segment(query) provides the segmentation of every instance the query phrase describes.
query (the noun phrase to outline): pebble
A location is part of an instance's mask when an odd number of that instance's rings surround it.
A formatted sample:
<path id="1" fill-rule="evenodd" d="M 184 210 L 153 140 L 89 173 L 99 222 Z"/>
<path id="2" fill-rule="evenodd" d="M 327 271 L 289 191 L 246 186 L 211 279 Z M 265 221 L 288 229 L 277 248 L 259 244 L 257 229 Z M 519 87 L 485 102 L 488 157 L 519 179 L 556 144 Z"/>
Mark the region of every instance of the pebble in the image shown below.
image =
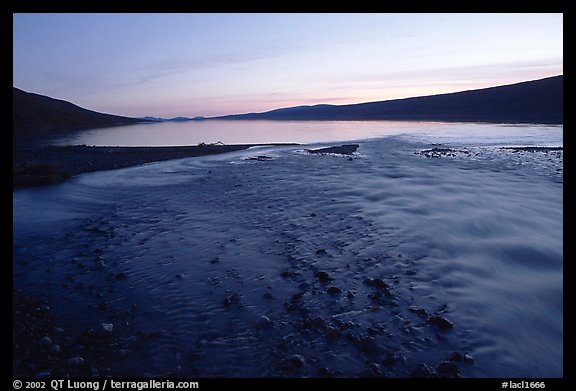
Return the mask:
<path id="1" fill-rule="evenodd" d="M 329 342 L 337 339 L 341 336 L 341 332 L 337 329 L 331 326 L 327 326 L 326 338 Z"/>
<path id="2" fill-rule="evenodd" d="M 297 368 L 301 367 L 305 364 L 305 360 L 303 356 L 298 354 L 295 354 L 291 356 L 288 361 L 291 365 Z"/>
<path id="3" fill-rule="evenodd" d="M 428 323 L 434 324 L 435 325 L 444 330 L 453 328 L 454 324 L 450 321 L 443 317 L 439 315 L 433 315 L 428 319 Z"/>
<path id="4" fill-rule="evenodd" d="M 106 265 L 104 261 L 100 259 L 100 260 L 95 261 L 94 267 L 91 269 L 96 271 L 103 270 L 106 268 Z"/>
<path id="5" fill-rule="evenodd" d="M 334 374 L 329 368 L 325 367 L 322 367 L 318 369 L 317 373 L 320 377 L 329 378 L 334 378 Z"/>
<path id="6" fill-rule="evenodd" d="M 76 356 L 68 359 L 67 364 L 68 366 L 73 367 L 78 367 L 84 364 L 84 360 L 82 357 Z"/>
<path id="7" fill-rule="evenodd" d="M 332 286 L 327 289 L 327 293 L 332 294 L 341 294 L 342 292 L 343 291 L 339 288 L 334 286 Z"/>
<path id="8" fill-rule="evenodd" d="M 359 338 L 357 341 L 357 345 L 360 350 L 361 351 L 366 354 L 373 354 L 378 352 L 378 346 L 375 342 L 375 341 L 374 337 L 370 336 L 364 336 L 366 337 Z"/>
<path id="9" fill-rule="evenodd" d="M 389 288 L 388 284 L 381 279 L 379 278 L 373 279 L 372 284 L 372 285 L 380 289 L 387 289 Z"/>
<path id="10" fill-rule="evenodd" d="M 437 365 L 436 370 L 438 374 L 442 377 L 459 377 L 458 368 L 458 367 L 454 362 L 450 361 L 442 361 L 441 363 Z"/>
<path id="11" fill-rule="evenodd" d="M 314 326 L 317 328 L 324 329 L 327 327 L 327 323 L 326 322 L 321 316 L 316 316 L 318 317 L 313 318 L 311 322 L 313 326 Z"/>
<path id="12" fill-rule="evenodd" d="M 320 282 L 325 283 L 331 281 L 332 279 L 327 272 L 321 271 L 319 271 L 315 273 L 315 276 Z"/>
<path id="13" fill-rule="evenodd" d="M 409 307 L 409 309 L 410 311 L 416 313 L 418 316 L 423 317 L 428 317 L 428 313 L 427 310 L 421 307 L 414 305 L 413 305 Z"/>
<path id="14" fill-rule="evenodd" d="M 388 353 L 385 357 L 382 362 L 385 365 L 389 366 L 393 366 L 400 362 L 404 362 L 407 360 L 406 359 L 402 354 L 398 353 L 394 354 Z"/>
<path id="15" fill-rule="evenodd" d="M 225 307 L 229 307 L 234 303 L 239 301 L 241 296 L 239 293 L 234 293 L 233 295 L 226 297 L 223 301 L 223 303 Z"/>
<path id="16" fill-rule="evenodd" d="M 361 374 L 361 377 L 376 378 L 380 378 L 385 377 L 381 368 L 379 364 L 373 362 L 369 362 L 371 363 L 366 364 L 366 366 Z"/>
<path id="17" fill-rule="evenodd" d="M 264 329 L 273 327 L 273 323 L 267 316 L 263 315 L 256 321 L 256 325 L 255 323 L 257 329 Z"/>
<path id="18" fill-rule="evenodd" d="M 101 323 L 99 331 L 99 335 L 102 336 L 108 336 L 112 335 L 114 326 L 112 323 Z"/>
<path id="19" fill-rule="evenodd" d="M 410 376 L 413 378 L 428 378 L 433 377 L 433 374 L 429 367 L 425 364 L 424 363 L 420 363 L 412 372 Z"/>
<path id="20" fill-rule="evenodd" d="M 40 345 L 45 346 L 50 346 L 54 343 L 52 341 L 48 336 L 44 336 L 40 341 Z"/>

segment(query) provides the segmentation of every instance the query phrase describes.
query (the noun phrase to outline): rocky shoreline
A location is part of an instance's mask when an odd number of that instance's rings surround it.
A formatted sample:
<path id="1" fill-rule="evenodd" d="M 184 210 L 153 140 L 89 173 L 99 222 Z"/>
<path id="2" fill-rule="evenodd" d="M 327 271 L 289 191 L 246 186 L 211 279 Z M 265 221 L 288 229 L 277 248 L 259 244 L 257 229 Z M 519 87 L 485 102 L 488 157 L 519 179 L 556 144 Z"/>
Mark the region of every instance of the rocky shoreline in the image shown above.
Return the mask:
<path id="1" fill-rule="evenodd" d="M 111 362 L 129 354 L 134 345 L 133 338 L 129 338 L 124 331 L 117 331 L 112 323 L 103 323 L 76 336 L 55 313 L 47 300 L 39 296 L 33 296 L 21 290 L 13 289 L 13 376 L 26 378 L 81 377 L 130 376 L 139 377 L 143 374 L 132 372 L 116 373 L 110 366 Z"/>
<path id="2" fill-rule="evenodd" d="M 258 144 L 227 145 L 215 144 L 200 144 L 196 146 L 150 147 L 111 147 L 78 145 L 68 146 L 53 146 L 18 148 L 13 149 L 13 188 L 21 188 L 54 184 L 63 182 L 72 177 L 84 173 L 123 168 L 152 162 L 189 157 L 218 154 L 247 149 Z"/>

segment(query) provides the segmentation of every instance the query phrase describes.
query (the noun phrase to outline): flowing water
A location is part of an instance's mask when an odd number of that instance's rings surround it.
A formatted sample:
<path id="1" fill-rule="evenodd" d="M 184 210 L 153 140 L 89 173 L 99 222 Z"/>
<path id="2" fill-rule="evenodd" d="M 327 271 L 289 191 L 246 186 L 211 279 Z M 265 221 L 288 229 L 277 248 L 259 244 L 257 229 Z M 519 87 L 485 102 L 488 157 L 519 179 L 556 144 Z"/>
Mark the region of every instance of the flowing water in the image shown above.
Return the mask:
<path id="1" fill-rule="evenodd" d="M 81 175 L 61 185 L 14 191 L 14 285 L 60 301 L 57 311 L 80 331 L 106 319 L 111 314 L 94 309 L 104 301 L 139 331 L 138 350 L 122 360 L 121 366 L 160 375 L 176 371 L 179 375 L 239 377 L 314 376 L 330 374 L 345 377 L 365 375 L 367 362 L 377 363 L 386 376 L 405 377 L 422 362 L 433 368 L 454 351 L 473 356 L 474 364 L 458 364 L 463 377 L 562 377 L 563 368 L 563 154 L 562 126 L 368 122 L 294 123 L 263 121 L 218 121 L 228 130 L 180 140 L 181 144 L 222 141 L 229 143 L 302 142 L 305 146 L 259 147 L 229 154 L 174 160 L 118 170 Z M 361 140 L 354 156 L 308 154 L 306 150 L 348 139 Z M 118 141 L 123 137 L 96 140 L 96 130 L 69 142 L 104 145 L 156 145 L 143 135 L 136 144 Z M 435 314 L 455 325 L 446 329 L 430 322 Z M 163 145 L 178 145 L 167 132 Z M 250 125 L 267 133 L 249 133 Z M 100 268 L 90 267 L 94 261 L 104 261 Z M 135 126 L 115 129 L 132 133 Z M 190 126 L 217 126 L 195 122 Z M 246 131 L 244 139 L 232 133 Z M 278 136 L 269 136 L 278 126 Z M 376 285 L 370 278 L 384 281 Z"/>

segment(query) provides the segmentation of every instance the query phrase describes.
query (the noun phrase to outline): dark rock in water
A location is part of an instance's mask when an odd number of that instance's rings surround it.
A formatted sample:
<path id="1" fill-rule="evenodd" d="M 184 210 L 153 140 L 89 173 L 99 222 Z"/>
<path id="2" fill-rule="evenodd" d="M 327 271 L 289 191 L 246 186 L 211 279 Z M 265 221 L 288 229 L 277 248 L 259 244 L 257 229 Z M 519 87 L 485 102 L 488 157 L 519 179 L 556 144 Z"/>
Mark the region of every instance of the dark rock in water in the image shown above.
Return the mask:
<path id="1" fill-rule="evenodd" d="M 389 287 L 389 285 L 381 279 L 380 278 L 376 278 L 375 280 L 374 278 L 372 285 L 380 289 L 388 289 Z"/>
<path id="2" fill-rule="evenodd" d="M 101 323 L 100 327 L 98 330 L 98 336 L 103 337 L 108 337 L 112 335 L 114 326 L 113 325 L 112 323 Z"/>
<path id="3" fill-rule="evenodd" d="M 115 279 L 121 281 L 121 280 L 125 280 L 127 279 L 127 275 L 125 273 L 121 272 L 120 272 L 115 275 Z"/>
<path id="4" fill-rule="evenodd" d="M 257 329 L 264 329 L 271 328 L 273 327 L 273 323 L 267 316 L 263 315 L 257 320 L 255 325 Z"/>
<path id="5" fill-rule="evenodd" d="M 459 377 L 458 367 L 454 362 L 448 361 L 442 361 L 436 368 L 436 372 L 442 377 Z"/>
<path id="6" fill-rule="evenodd" d="M 49 347 L 50 346 L 54 343 L 52 341 L 48 336 L 44 336 L 39 342 L 40 345 L 43 346 Z"/>
<path id="7" fill-rule="evenodd" d="M 327 328 L 327 324 L 325 320 L 320 316 L 317 316 L 311 320 L 312 325 L 317 328 L 321 329 L 325 329 Z"/>
<path id="8" fill-rule="evenodd" d="M 88 227 L 84 228 L 85 231 L 98 235 L 103 235 L 107 232 L 97 227 Z"/>
<path id="9" fill-rule="evenodd" d="M 314 154 L 337 154 L 350 155 L 354 153 L 358 149 L 359 145 L 357 144 L 348 144 L 344 145 L 317 149 L 308 149 L 307 152 Z"/>
<path id="10" fill-rule="evenodd" d="M 416 313 L 418 316 L 423 317 L 428 317 L 428 313 L 427 310 L 421 307 L 414 305 L 413 305 L 409 307 L 409 309 L 410 311 Z"/>
<path id="11" fill-rule="evenodd" d="M 385 357 L 382 362 L 385 365 L 389 366 L 393 366 L 397 364 L 398 363 L 404 362 L 407 360 L 406 359 L 402 354 L 398 353 L 394 354 L 388 353 Z"/>
<path id="12" fill-rule="evenodd" d="M 379 348 L 375 341 L 374 337 L 370 336 L 366 336 L 358 339 L 357 347 L 364 353 L 369 355 L 377 353 L 379 350 Z"/>
<path id="13" fill-rule="evenodd" d="M 67 360 L 67 365 L 70 367 L 79 367 L 83 365 L 85 360 L 81 357 L 77 356 L 73 357 L 72 357 Z"/>
<path id="14" fill-rule="evenodd" d="M 471 355 L 467 354 L 462 355 L 461 353 L 457 352 L 453 352 L 448 356 L 446 361 L 449 361 L 457 363 L 463 362 L 467 364 L 471 364 L 475 361 Z"/>
<path id="15" fill-rule="evenodd" d="M 316 255 L 328 254 L 326 253 L 328 252 L 324 249 L 319 249 L 316 251 Z"/>
<path id="16" fill-rule="evenodd" d="M 464 154 L 469 156 L 470 152 L 466 150 L 459 150 L 447 148 L 431 148 L 433 149 L 424 150 L 419 153 L 428 158 L 438 158 L 448 156 L 455 157 L 459 154 Z"/>
<path id="17" fill-rule="evenodd" d="M 336 295 L 337 294 L 341 294 L 342 292 L 343 291 L 339 288 L 334 286 L 332 286 L 327 289 L 327 293 Z"/>
<path id="18" fill-rule="evenodd" d="M 474 362 L 474 358 L 470 355 L 469 354 L 465 354 L 463 357 L 463 362 L 467 364 L 473 364 Z"/>
<path id="19" fill-rule="evenodd" d="M 325 283 L 331 281 L 332 279 L 329 275 L 329 274 L 323 271 L 319 271 L 315 273 L 315 276 L 320 282 Z"/>
<path id="20" fill-rule="evenodd" d="M 238 293 L 234 293 L 234 294 L 227 297 L 223 300 L 223 303 L 225 307 L 229 307 L 234 303 L 238 302 L 240 299 L 241 295 Z"/>
<path id="21" fill-rule="evenodd" d="M 322 367 L 317 370 L 318 377 L 319 376 L 325 378 L 334 378 L 334 374 L 329 368 L 325 367 Z"/>
<path id="22" fill-rule="evenodd" d="M 463 356 L 458 352 L 453 352 L 447 357 L 447 361 L 456 362 L 462 362 L 463 360 Z"/>
<path id="23" fill-rule="evenodd" d="M 564 147 L 544 147 L 530 146 L 526 146 L 524 147 L 501 147 L 500 149 L 506 150 L 510 150 L 513 152 L 542 152 L 547 153 L 553 151 L 562 151 Z"/>
<path id="24" fill-rule="evenodd" d="M 360 375 L 360 377 L 369 378 L 381 378 L 385 377 L 383 372 L 379 364 L 373 362 L 369 362 L 371 363 L 366 364 L 366 366 Z"/>
<path id="25" fill-rule="evenodd" d="M 262 161 L 268 161 L 273 160 L 273 158 L 269 156 L 264 155 L 261 155 L 253 157 L 249 157 L 245 160 Z"/>
<path id="26" fill-rule="evenodd" d="M 281 272 L 281 276 L 284 278 L 292 278 L 297 276 L 297 272 L 296 274 L 295 272 L 288 270 Z"/>
<path id="27" fill-rule="evenodd" d="M 422 363 L 421 363 L 411 372 L 410 377 L 415 378 L 430 378 L 434 377 L 434 375 L 432 371 L 426 364 Z"/>
<path id="28" fill-rule="evenodd" d="M 327 326 L 326 330 L 326 338 L 328 342 L 330 342 L 334 341 L 340 337 L 341 335 L 341 331 L 331 326 Z"/>
<path id="29" fill-rule="evenodd" d="M 345 330 L 354 328 L 357 325 L 352 321 L 343 321 L 340 319 L 335 319 L 335 322 L 340 329 L 341 330 Z"/>
<path id="30" fill-rule="evenodd" d="M 444 330 L 450 329 L 454 327 L 453 323 L 442 316 L 438 315 L 433 315 L 428 319 L 428 323 L 433 324 Z"/>
<path id="31" fill-rule="evenodd" d="M 300 368 L 301 367 L 305 364 L 305 360 L 303 356 L 298 354 L 294 354 L 288 359 L 288 363 L 292 366 L 296 368 Z"/>
<path id="32" fill-rule="evenodd" d="M 370 286 L 374 286 L 374 279 L 373 279 L 369 277 L 368 277 L 363 280 L 363 282 L 364 284 Z"/>

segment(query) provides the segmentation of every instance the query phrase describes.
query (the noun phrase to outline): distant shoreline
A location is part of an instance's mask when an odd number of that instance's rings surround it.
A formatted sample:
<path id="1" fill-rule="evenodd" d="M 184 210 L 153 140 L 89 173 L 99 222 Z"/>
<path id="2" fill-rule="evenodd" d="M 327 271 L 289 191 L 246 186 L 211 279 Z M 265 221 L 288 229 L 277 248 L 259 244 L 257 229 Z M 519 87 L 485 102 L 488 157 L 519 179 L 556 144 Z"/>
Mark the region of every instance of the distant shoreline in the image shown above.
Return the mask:
<path id="1" fill-rule="evenodd" d="M 211 144 L 192 146 L 150 147 L 114 147 L 77 145 L 71 146 L 54 146 L 19 148 L 13 149 L 13 189 L 50 185 L 63 182 L 77 175 L 90 172 L 118 169 L 154 162 L 183 158 L 225 153 L 247 149 L 254 146 L 275 145 L 299 145 L 295 144 L 286 143 L 282 144 L 251 144 L 217 145 Z"/>

